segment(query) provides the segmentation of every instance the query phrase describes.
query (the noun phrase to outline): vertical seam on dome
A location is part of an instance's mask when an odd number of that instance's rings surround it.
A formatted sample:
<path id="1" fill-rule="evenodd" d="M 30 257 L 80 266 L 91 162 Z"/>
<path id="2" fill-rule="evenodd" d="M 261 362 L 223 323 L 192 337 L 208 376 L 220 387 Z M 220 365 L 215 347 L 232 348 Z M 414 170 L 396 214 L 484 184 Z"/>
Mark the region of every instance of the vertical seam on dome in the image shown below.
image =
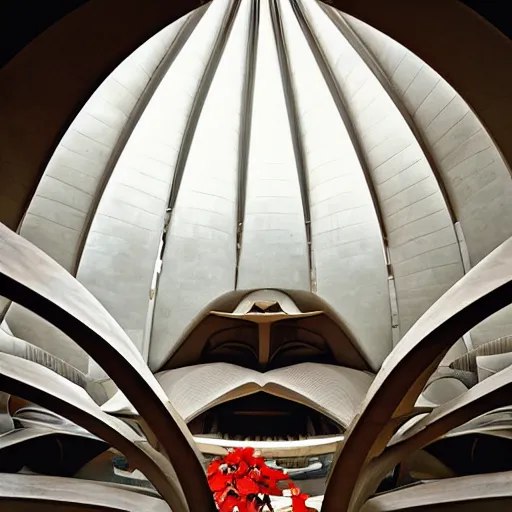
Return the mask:
<path id="1" fill-rule="evenodd" d="M 290 0 L 291 5 L 296 17 L 310 48 L 329 90 L 347 131 L 357 156 L 367 183 L 376 214 L 384 247 L 387 247 L 387 234 L 384 223 L 381 209 L 379 204 L 377 194 L 371 176 L 367 162 L 354 126 L 347 109 L 345 99 L 329 66 L 325 55 L 299 3 L 295 0 Z"/>
<path id="2" fill-rule="evenodd" d="M 390 80 L 380 65 L 375 56 L 343 17 L 342 13 L 320 2 L 319 4 L 327 16 L 371 71 L 393 103 L 406 123 L 419 146 L 428 163 L 442 196 L 451 221 L 456 240 L 462 267 L 464 274 L 469 271 L 469 260 L 466 256 L 467 250 L 461 226 L 443 180 L 439 167 L 424 138 L 404 104 L 401 100 Z M 470 334 L 468 333 L 462 338 L 468 349 L 472 345 Z"/>
<path id="3" fill-rule="evenodd" d="M 171 229 L 172 218 L 180 187 L 202 110 L 211 87 L 217 69 L 223 54 L 242 0 L 231 0 L 222 21 L 221 26 L 217 35 L 209 58 L 204 70 L 189 112 L 176 162 L 168 203 L 164 225 L 161 232 L 161 243 L 155 267 L 154 280 L 155 287 L 150 290 L 150 304 L 145 329 L 145 336 L 149 340 L 152 334 L 154 313 L 154 306 L 156 302 L 168 237 Z"/>
<path id="4" fill-rule="evenodd" d="M 161 82 L 169 69 L 179 54 L 208 8 L 209 4 L 192 12 L 179 31 L 149 80 L 134 108 L 113 149 L 110 157 L 106 165 L 105 170 L 92 206 L 86 220 L 77 251 L 73 274 L 76 276 L 87 241 L 89 233 L 100 203 L 110 179 L 125 148 L 135 128 Z"/>
<path id="5" fill-rule="evenodd" d="M 249 31 L 247 44 L 246 61 L 246 71 L 242 95 L 242 107 L 238 155 L 238 170 L 237 174 L 238 184 L 237 204 L 236 249 L 235 285 L 234 290 L 238 289 L 239 267 L 243 235 L 243 226 L 245 214 L 247 183 L 248 160 L 249 156 L 253 109 L 254 103 L 254 93 L 257 53 L 258 49 L 260 6 L 260 0 L 252 0 L 251 5 Z"/>
<path id="6" fill-rule="evenodd" d="M 295 0 L 290 0 L 291 6 L 312 53 L 325 81 L 354 148 L 358 160 L 367 184 L 379 227 L 383 252 L 387 270 L 388 286 L 393 343 L 399 339 L 399 313 L 393 269 L 390 262 L 387 232 L 383 219 L 383 215 L 367 161 L 358 136 L 348 110 L 344 96 L 328 63 L 325 54 L 304 13 L 299 1 Z"/>
<path id="7" fill-rule="evenodd" d="M 232 0 L 228 8 L 217 36 L 193 101 L 191 109 L 187 121 L 177 159 L 172 183 L 168 205 L 171 211 L 171 216 L 174 209 L 178 195 L 182 179 L 201 113 L 207 97 L 217 69 L 223 54 L 242 0 Z"/>
<path id="8" fill-rule="evenodd" d="M 471 264 L 470 257 L 465 238 L 460 222 L 456 222 L 454 227 L 459 247 L 461 253 L 463 268 L 465 274 L 471 270 Z M 461 337 L 469 353 L 474 347 L 471 335 L 471 331 L 469 331 Z"/>
<path id="9" fill-rule="evenodd" d="M 377 79 L 404 119 L 426 158 L 443 197 L 447 209 L 454 226 L 458 219 L 443 181 L 437 164 L 435 158 L 429 149 L 422 135 L 413 120 L 410 114 L 398 95 L 391 82 L 371 51 L 358 36 L 338 11 L 319 2 L 319 4 L 331 21 L 356 52 Z"/>
<path id="10" fill-rule="evenodd" d="M 305 156 L 301 136 L 301 129 L 299 117 L 297 111 L 296 96 L 291 76 L 289 57 L 282 25 L 282 20 L 278 0 L 268 0 L 269 4 L 275 41 L 288 116 L 297 169 L 304 216 L 311 291 L 316 292 L 316 279 L 313 259 L 313 255 L 311 235 L 311 219 L 308 176 L 306 170 Z"/>

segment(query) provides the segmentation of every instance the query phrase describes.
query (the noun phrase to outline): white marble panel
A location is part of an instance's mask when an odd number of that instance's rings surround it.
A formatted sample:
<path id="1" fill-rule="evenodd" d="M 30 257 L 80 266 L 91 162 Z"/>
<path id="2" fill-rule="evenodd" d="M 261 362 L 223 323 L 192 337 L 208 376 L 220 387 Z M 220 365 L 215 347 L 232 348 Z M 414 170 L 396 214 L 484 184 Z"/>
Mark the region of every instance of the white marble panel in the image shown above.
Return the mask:
<path id="1" fill-rule="evenodd" d="M 22 223 L 21 234 L 57 261 L 70 272 L 76 272 L 82 242 L 87 233 L 96 203 L 103 191 L 102 183 L 107 177 L 110 157 L 151 77 L 184 23 L 185 19 L 166 28 L 154 36 L 120 64 L 94 93 L 72 123 L 51 158 Z M 13 332 L 87 373 L 89 357 L 70 339 L 35 315 L 13 303 L 7 315 Z M 96 241 L 104 253 L 112 245 Z M 103 262 L 98 262 L 99 269 Z M 120 301 L 119 297 L 113 300 Z"/>
<path id="2" fill-rule="evenodd" d="M 451 225 L 450 215 L 437 182 L 419 143 L 397 106 L 368 66 L 318 5 L 310 0 L 304 0 L 304 4 L 321 45 L 325 52 L 344 96 L 371 174 L 387 234 L 391 265 L 394 273 L 399 315 L 400 333 L 402 337 L 416 320 L 448 289 L 462 276 L 463 270 L 454 229 L 445 229 Z M 387 54 L 396 82 L 396 89 L 406 92 L 421 71 L 422 66 L 404 52 L 392 58 Z M 412 259 L 404 259 L 402 246 L 408 244 L 408 251 L 416 254 Z M 422 237 L 442 231 L 444 237 L 429 236 L 427 246 Z M 445 134 L 439 133 L 439 139 Z"/>
<path id="3" fill-rule="evenodd" d="M 304 216 L 297 170 L 275 41 L 268 2 L 264 1 L 260 5 L 260 20 L 252 124 L 248 170 L 246 204 L 239 269 L 238 289 L 265 288 L 276 288 L 310 290 L 310 273 Z"/>
<path id="4" fill-rule="evenodd" d="M 468 251 L 471 265 L 475 265 L 493 250 L 512 235 L 512 182 L 509 169 L 496 146 L 470 107 L 442 77 L 415 55 L 393 40 L 356 19 L 346 16 L 348 22 L 376 57 L 381 67 L 393 85 L 401 95 L 401 99 L 427 144 L 435 160 L 457 218 L 461 225 Z M 508 308 L 490 318 L 471 333 L 477 345 L 509 334 L 512 321 L 512 310 Z M 397 75 L 393 71 L 393 63 L 400 58 L 406 59 L 422 70 L 403 94 Z"/>
<path id="5" fill-rule="evenodd" d="M 154 316 L 149 363 L 153 370 L 159 369 L 172 353 L 189 325 L 208 303 L 235 287 L 237 216 L 236 211 L 239 156 L 240 118 L 242 95 L 246 70 L 247 36 L 251 2 L 242 2 L 206 98 L 193 139 L 167 236 Z"/>
<path id="6" fill-rule="evenodd" d="M 207 62 L 221 25 L 228 4 L 228 0 L 220 0 L 209 8 L 163 78 L 135 127 L 116 165 L 100 202 L 88 236 L 77 278 L 87 286 L 126 331 L 138 349 L 142 350 L 151 285 L 175 168 L 184 130 Z"/>
<path id="7" fill-rule="evenodd" d="M 376 213 L 365 177 L 351 140 L 326 82 L 288 3 L 282 3 L 282 16 L 285 36 L 288 49 L 303 144 L 305 150 L 310 200 L 312 237 L 317 293 L 331 305 L 352 333 L 361 350 L 374 369 L 378 369 L 392 348 L 390 302 L 382 239 Z"/>

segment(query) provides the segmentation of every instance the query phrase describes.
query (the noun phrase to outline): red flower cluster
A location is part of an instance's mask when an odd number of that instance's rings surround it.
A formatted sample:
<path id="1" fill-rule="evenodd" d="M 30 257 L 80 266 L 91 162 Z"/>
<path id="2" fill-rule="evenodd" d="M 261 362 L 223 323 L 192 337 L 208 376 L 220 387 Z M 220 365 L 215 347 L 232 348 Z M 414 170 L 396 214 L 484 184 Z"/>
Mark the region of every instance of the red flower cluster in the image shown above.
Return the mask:
<path id="1" fill-rule="evenodd" d="M 215 502 L 221 512 L 233 512 L 234 507 L 237 507 L 239 512 L 261 512 L 266 505 L 271 512 L 270 495 L 279 496 L 283 494 L 282 490 L 277 486 L 277 482 L 287 480 L 291 494 L 293 512 L 307 512 L 305 501 L 309 496 L 301 493 L 299 488 L 294 485 L 283 471 L 268 467 L 262 457 L 257 456 L 253 448 L 238 448 L 230 451 L 223 459 L 217 459 L 211 462 L 207 470 L 207 475 L 210 488 L 214 494 Z"/>

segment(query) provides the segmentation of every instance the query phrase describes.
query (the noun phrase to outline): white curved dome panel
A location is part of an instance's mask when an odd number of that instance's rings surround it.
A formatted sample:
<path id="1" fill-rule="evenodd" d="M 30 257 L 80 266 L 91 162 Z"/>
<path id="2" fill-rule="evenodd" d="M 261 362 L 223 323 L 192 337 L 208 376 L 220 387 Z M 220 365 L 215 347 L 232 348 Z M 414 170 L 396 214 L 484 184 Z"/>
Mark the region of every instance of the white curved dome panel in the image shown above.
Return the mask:
<path id="1" fill-rule="evenodd" d="M 221 25 L 228 1 L 220 0 L 205 14 L 183 48 L 172 63 L 153 95 L 135 127 L 117 162 L 101 200 L 86 243 L 77 278 L 92 291 L 130 336 L 141 352 L 149 302 L 149 294 L 170 194 L 176 174 L 176 169 L 188 118 L 205 69 L 205 63 L 216 35 L 221 29 Z"/>
<path id="2" fill-rule="evenodd" d="M 160 278 L 158 298 L 154 315 L 150 364 L 159 366 L 175 348 L 175 343 L 194 318 L 210 301 L 235 288 L 237 229 L 238 149 L 240 124 L 250 6 L 246 1 L 239 8 L 216 71 L 210 78 L 211 83 L 203 104 L 193 108 L 201 108 L 179 189 L 167 233 Z"/>
<path id="3" fill-rule="evenodd" d="M 291 79 L 296 95 L 297 114 L 309 188 L 309 204 L 311 212 L 311 242 L 313 254 L 313 265 L 316 281 L 316 291 L 338 311 L 342 312 L 344 321 L 360 344 L 361 349 L 374 367 L 378 367 L 392 347 L 390 302 L 382 234 L 368 185 L 356 150 L 327 83 L 289 3 L 283 1 L 281 10 L 284 34 L 290 65 Z"/>
<path id="4" fill-rule="evenodd" d="M 254 70 L 255 75 L 248 165 L 246 199 L 238 284 L 241 289 L 260 288 L 285 288 L 310 290 L 311 281 L 305 221 L 295 153 L 287 108 L 285 86 L 282 80 L 269 2 L 262 1 L 260 5 L 257 55 Z"/>

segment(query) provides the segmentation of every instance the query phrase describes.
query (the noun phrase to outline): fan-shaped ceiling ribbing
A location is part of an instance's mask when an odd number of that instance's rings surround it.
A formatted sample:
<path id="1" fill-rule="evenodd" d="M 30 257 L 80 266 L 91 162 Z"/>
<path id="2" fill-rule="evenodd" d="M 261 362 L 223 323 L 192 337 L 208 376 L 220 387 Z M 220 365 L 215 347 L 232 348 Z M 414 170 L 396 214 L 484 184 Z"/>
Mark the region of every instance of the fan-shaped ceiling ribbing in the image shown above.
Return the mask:
<path id="1" fill-rule="evenodd" d="M 95 92 L 69 128 L 52 157 L 23 222 L 20 233 L 48 253 L 73 274 L 104 304 L 156 371 L 166 362 L 197 317 L 209 303 L 227 292 L 267 288 L 316 293 L 334 309 L 372 367 L 377 370 L 393 346 L 414 322 L 473 265 L 512 234 L 512 184 L 507 165 L 476 116 L 446 81 L 411 52 L 374 29 L 315 0 L 214 0 L 154 36 L 116 69 Z M 52 352 L 56 332 L 40 328 L 39 320 L 15 305 L 6 316 L 13 333 Z M 510 313 L 505 312 L 491 320 L 492 326 L 473 335 L 473 344 L 485 343 L 487 331 L 495 337 L 511 333 Z M 70 347 L 67 360 L 83 356 Z"/>

